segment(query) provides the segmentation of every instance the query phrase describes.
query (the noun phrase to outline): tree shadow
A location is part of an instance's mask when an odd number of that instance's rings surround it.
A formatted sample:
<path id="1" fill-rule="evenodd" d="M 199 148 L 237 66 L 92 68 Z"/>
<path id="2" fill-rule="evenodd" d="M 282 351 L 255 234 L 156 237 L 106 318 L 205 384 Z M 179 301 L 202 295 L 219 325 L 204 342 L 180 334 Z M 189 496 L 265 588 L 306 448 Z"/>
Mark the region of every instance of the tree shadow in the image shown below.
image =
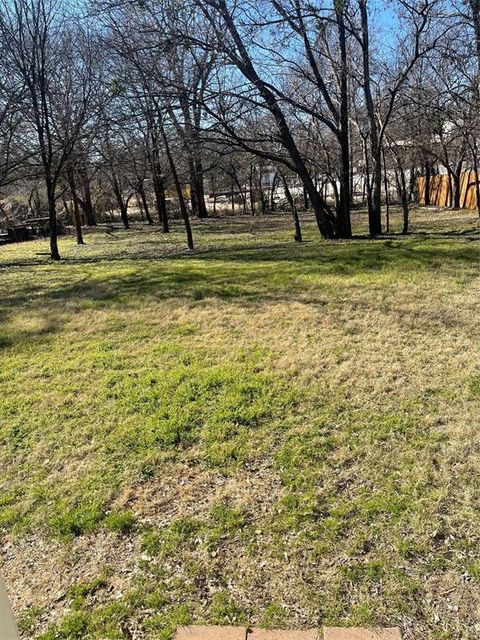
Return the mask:
<path id="1" fill-rule="evenodd" d="M 6 332 L 4 326 L 0 340 L 0 352 L 21 345 L 31 345 L 35 343 L 41 344 L 45 344 L 54 337 L 54 335 L 60 332 L 64 325 L 61 318 L 56 315 L 52 315 L 51 310 L 47 313 L 42 314 L 42 322 L 40 327 L 22 327 L 13 329 L 9 327 Z M 0 326 L 5 325 L 10 317 L 6 314 L 2 314 L 0 318 Z"/>
<path id="2" fill-rule="evenodd" d="M 459 268 L 467 269 L 478 264 L 480 256 L 477 248 L 467 243 L 429 245 L 417 238 L 409 242 L 386 240 L 372 242 L 310 243 L 299 245 L 284 243 L 222 248 L 168 255 L 153 255 L 149 252 L 137 255 L 97 256 L 66 259 L 59 268 L 67 281 L 72 267 L 76 271 L 70 274 L 78 281 L 66 285 L 61 277 L 57 286 L 45 286 L 33 277 L 22 279 L 20 292 L 7 293 L 0 302 L 2 308 L 28 304 L 32 297 L 36 300 L 71 301 L 86 299 L 115 302 L 130 297 L 150 295 L 158 299 L 191 297 L 201 289 L 206 297 L 214 296 L 230 300 L 292 299 L 307 289 L 298 282 L 302 277 L 315 276 L 321 288 L 321 276 L 353 277 L 376 272 L 401 274 L 423 271 L 458 273 Z M 118 261 L 137 272 L 115 276 L 109 271 L 104 278 L 96 272 L 94 281 L 89 276 L 89 267 L 107 265 Z M 31 264 L 16 263 L 4 268 L 31 267 Z"/>
<path id="3" fill-rule="evenodd" d="M 377 278 L 391 277 L 391 287 L 395 287 L 396 280 L 421 274 L 456 275 L 466 283 L 478 276 L 480 254 L 476 244 L 466 240 L 471 228 L 460 232 L 429 234 L 418 233 L 407 236 L 391 236 L 374 239 L 358 237 L 354 240 L 325 242 L 320 240 L 309 240 L 304 243 L 266 241 L 260 236 L 258 243 L 209 245 L 192 253 L 182 247 L 183 239 L 177 235 L 167 244 L 159 244 L 157 232 L 144 233 L 140 244 L 125 245 L 128 250 L 115 249 L 113 256 L 97 245 L 95 255 L 75 256 L 54 265 L 44 260 L 21 260 L 4 263 L 0 268 L 0 272 L 11 275 L 15 286 L 0 293 L 0 324 L 4 325 L 13 314 L 43 311 L 47 317 L 54 310 L 60 313 L 71 313 L 88 308 L 120 307 L 133 308 L 150 300 L 157 301 L 177 299 L 187 303 L 208 305 L 211 298 L 244 306 L 299 302 L 310 305 L 323 305 L 337 295 L 340 288 L 376 286 Z M 55 320 L 38 333 L 39 340 L 60 329 L 61 322 Z M 17 336 L 14 341 L 36 339 L 33 333 Z M 2 344 L 5 349 L 13 344 L 4 337 Z M 122 265 L 116 272 L 108 267 L 118 263 Z M 231 225 L 226 224 L 225 233 L 231 234 Z"/>

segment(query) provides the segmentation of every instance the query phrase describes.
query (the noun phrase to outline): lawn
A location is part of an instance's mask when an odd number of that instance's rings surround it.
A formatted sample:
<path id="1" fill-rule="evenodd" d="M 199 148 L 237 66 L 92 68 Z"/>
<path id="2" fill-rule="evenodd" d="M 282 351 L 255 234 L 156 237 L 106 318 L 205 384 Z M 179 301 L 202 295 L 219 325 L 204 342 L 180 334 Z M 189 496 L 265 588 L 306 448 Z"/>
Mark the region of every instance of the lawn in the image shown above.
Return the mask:
<path id="1" fill-rule="evenodd" d="M 480 324 L 479 319 L 480 245 L 474 212 L 414 211 L 412 236 L 341 242 L 322 242 L 311 219 L 305 224 L 305 244 L 294 244 L 288 217 L 228 218 L 194 223 L 197 252 L 188 254 L 180 225 L 169 237 L 144 227 L 87 234 L 87 247 L 77 247 L 72 236 L 61 240 L 62 263 L 48 262 L 46 240 L 0 247 L 0 562 L 24 637 L 44 640 L 169 639 L 177 624 L 198 622 L 286 627 L 329 625 L 400 625 L 407 639 L 441 640 L 477 639 L 480 635 Z M 366 228 L 364 214 L 355 219 L 358 234 Z"/>

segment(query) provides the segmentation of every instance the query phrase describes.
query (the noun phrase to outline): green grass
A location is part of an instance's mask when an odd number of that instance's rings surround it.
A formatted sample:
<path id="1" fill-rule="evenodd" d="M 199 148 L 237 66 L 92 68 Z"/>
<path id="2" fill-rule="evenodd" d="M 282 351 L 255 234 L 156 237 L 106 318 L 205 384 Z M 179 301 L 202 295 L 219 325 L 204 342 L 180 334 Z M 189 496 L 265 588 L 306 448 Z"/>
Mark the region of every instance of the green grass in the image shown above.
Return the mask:
<path id="1" fill-rule="evenodd" d="M 0 247 L 0 531 L 13 554 L 0 557 L 24 635 L 44 640 L 121 639 L 140 632 L 144 638 L 168 640 L 178 623 L 257 624 L 265 627 L 360 624 L 399 624 L 425 638 L 477 638 L 480 603 L 478 537 L 480 374 L 478 307 L 480 248 L 473 213 L 415 212 L 411 237 L 322 243 L 312 222 L 307 221 L 304 245 L 294 245 L 288 218 L 233 219 L 195 223 L 196 253 L 186 253 L 180 227 L 167 238 L 154 229 L 87 234 L 87 247 L 76 247 L 72 238 L 61 239 L 62 263 L 49 264 L 44 241 Z M 354 220 L 360 234 L 366 229 L 363 215 Z M 48 588 L 60 576 L 60 594 Z"/>

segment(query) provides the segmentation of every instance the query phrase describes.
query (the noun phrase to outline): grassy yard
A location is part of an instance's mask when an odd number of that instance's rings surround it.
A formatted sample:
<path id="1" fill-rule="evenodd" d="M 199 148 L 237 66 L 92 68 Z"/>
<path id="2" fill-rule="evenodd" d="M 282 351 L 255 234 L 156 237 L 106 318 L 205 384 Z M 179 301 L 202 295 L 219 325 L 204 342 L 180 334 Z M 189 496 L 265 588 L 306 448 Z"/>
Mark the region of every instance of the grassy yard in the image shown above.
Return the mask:
<path id="1" fill-rule="evenodd" d="M 310 220 L 305 228 L 306 243 L 294 245 L 288 217 L 208 221 L 194 224 L 197 253 L 187 254 L 180 226 L 167 238 L 154 229 L 89 233 L 86 247 L 77 247 L 72 237 L 61 240 L 62 263 L 49 264 L 46 240 L 0 247 L 0 562 L 25 639 L 55 640 L 142 638 L 168 640 L 177 624 L 200 622 L 288 626 L 398 624 L 408 639 L 464 640 L 480 638 L 480 245 L 474 212 L 414 211 L 412 236 L 324 243 Z M 364 231 L 364 216 L 357 215 L 356 230 Z"/>

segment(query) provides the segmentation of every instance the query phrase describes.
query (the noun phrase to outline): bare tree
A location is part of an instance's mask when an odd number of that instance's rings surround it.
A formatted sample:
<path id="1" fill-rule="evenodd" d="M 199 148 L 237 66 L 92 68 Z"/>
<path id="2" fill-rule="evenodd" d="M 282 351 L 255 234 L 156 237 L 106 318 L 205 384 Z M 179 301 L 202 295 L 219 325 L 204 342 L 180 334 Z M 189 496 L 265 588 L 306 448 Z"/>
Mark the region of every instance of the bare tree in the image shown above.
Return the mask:
<path id="1" fill-rule="evenodd" d="M 24 89 L 24 84 L 9 77 L 8 69 L 0 65 L 0 188 L 11 184 L 28 171 L 31 151 L 28 141 L 28 136 L 22 121 L 21 103 L 23 99 Z M 2 56 L 2 46 L 0 42 L 0 56 Z"/>
<path id="2" fill-rule="evenodd" d="M 371 235 L 376 236 L 382 232 L 381 211 L 382 171 L 382 151 L 383 139 L 395 108 L 398 96 L 418 61 L 434 49 L 450 27 L 438 21 L 438 13 L 442 6 L 442 0 L 424 0 L 418 1 L 400 0 L 396 3 L 399 10 L 399 36 L 396 41 L 396 49 L 391 54 L 391 64 L 383 69 L 377 67 L 374 72 L 371 64 L 370 23 L 369 19 L 368 0 L 358 0 L 359 16 L 358 22 L 354 13 L 350 15 L 349 26 L 361 49 L 362 55 L 362 81 L 365 97 L 365 103 L 369 126 L 370 168 L 372 176 L 371 195 L 369 202 L 369 226 Z M 374 89 L 377 97 L 374 101 Z"/>
<path id="3" fill-rule="evenodd" d="M 94 59 L 89 34 L 72 24 L 63 10 L 64 5 L 58 0 L 11 0 L 0 7 L 0 35 L 5 64 L 9 74 L 20 84 L 25 86 L 22 104 L 23 115 L 32 127 L 38 143 L 38 152 L 47 194 L 50 229 L 50 251 L 52 260 L 60 260 L 57 239 L 56 191 L 61 174 L 70 157 L 89 114 L 94 96 Z"/>
<path id="4" fill-rule="evenodd" d="M 276 134 L 286 156 L 267 148 L 260 149 L 251 138 L 239 136 L 231 120 L 231 114 L 209 110 L 209 114 L 214 117 L 219 115 L 228 117 L 222 117 L 222 123 L 228 135 L 247 151 L 254 153 L 273 162 L 280 162 L 298 174 L 308 193 L 320 232 L 327 238 L 334 238 L 337 234 L 334 214 L 321 194 L 317 190 L 304 158 L 300 152 L 290 125 L 284 105 L 284 96 L 258 68 L 249 49 L 251 43 L 245 39 L 245 30 L 238 28 L 231 8 L 225 0 L 197 0 L 196 4 L 210 25 L 211 31 L 215 36 L 215 47 L 220 48 L 225 62 L 236 67 L 244 79 L 257 95 L 244 94 L 250 106 L 254 104 L 268 112 L 274 124 Z M 212 46 L 209 42 L 204 41 L 202 46 Z M 237 16 L 242 6 L 236 5 Z M 242 98 L 237 93 L 237 100 Z"/>

